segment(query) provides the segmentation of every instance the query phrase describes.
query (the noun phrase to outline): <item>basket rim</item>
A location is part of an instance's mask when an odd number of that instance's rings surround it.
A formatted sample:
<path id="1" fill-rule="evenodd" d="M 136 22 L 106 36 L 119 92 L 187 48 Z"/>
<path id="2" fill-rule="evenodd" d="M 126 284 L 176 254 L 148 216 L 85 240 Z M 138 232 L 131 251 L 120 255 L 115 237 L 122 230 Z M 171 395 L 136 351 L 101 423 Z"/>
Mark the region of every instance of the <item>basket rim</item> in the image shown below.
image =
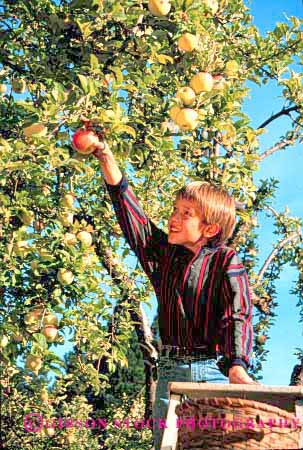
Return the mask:
<path id="1" fill-rule="evenodd" d="M 291 413 L 280 408 L 269 404 L 252 400 L 243 399 L 235 397 L 205 397 L 196 399 L 191 397 L 183 402 L 190 402 L 191 405 L 196 406 L 203 405 L 207 406 L 222 407 L 226 406 L 231 407 L 249 407 L 253 409 L 274 413 L 283 417 L 291 419 L 295 418 L 298 419 L 295 414 L 295 412 Z"/>

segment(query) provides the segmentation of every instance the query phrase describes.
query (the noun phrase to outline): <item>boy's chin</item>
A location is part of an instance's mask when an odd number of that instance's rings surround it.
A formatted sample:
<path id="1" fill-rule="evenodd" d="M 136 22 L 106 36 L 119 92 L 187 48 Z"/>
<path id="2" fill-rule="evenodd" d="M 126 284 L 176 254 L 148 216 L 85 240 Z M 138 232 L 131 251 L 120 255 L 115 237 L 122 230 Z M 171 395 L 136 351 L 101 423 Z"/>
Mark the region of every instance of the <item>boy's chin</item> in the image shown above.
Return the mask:
<path id="1" fill-rule="evenodd" d="M 173 234 L 169 233 L 168 236 L 168 243 L 173 244 L 180 243 L 180 241 L 178 237 Z"/>

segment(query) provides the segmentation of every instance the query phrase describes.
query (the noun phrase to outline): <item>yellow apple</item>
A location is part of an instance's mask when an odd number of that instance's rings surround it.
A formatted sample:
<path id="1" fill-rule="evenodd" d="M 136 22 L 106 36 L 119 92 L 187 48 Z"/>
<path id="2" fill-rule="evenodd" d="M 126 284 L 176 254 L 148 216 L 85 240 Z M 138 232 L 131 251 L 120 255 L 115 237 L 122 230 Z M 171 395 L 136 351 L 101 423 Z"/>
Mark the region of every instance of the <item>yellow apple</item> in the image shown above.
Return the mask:
<path id="1" fill-rule="evenodd" d="M 265 344 L 265 343 L 267 339 L 268 338 L 264 335 L 258 335 L 256 338 L 257 342 L 262 345 Z"/>
<path id="2" fill-rule="evenodd" d="M 212 90 L 214 83 L 213 78 L 211 74 L 206 72 L 200 72 L 193 76 L 193 77 L 190 82 L 190 87 L 194 90 L 196 94 L 198 94 L 202 92 L 209 92 Z"/>
<path id="3" fill-rule="evenodd" d="M 26 325 L 26 328 L 29 333 L 33 333 L 38 331 L 40 327 L 40 324 L 42 316 L 44 310 L 43 307 L 34 307 L 30 312 L 25 315 L 24 321 Z"/>
<path id="4" fill-rule="evenodd" d="M 4 84 L 0 84 L 0 94 L 5 94 L 7 89 L 7 86 Z"/>
<path id="5" fill-rule="evenodd" d="M 196 98 L 194 90 L 190 87 L 182 87 L 184 88 L 180 88 L 177 92 L 176 97 L 181 100 L 184 104 L 188 106 L 193 104 Z"/>
<path id="6" fill-rule="evenodd" d="M 181 110 L 179 114 L 177 115 L 176 122 L 179 127 L 184 130 L 194 130 L 198 125 L 198 113 L 192 109 L 188 108 L 186 108 Z"/>
<path id="7" fill-rule="evenodd" d="M 179 113 L 181 110 L 181 108 L 175 105 L 175 106 L 172 107 L 169 112 L 169 115 L 173 121 L 176 121 L 176 118 Z"/>
<path id="8" fill-rule="evenodd" d="M 91 233 L 90 233 L 86 231 L 80 231 L 77 235 L 77 239 L 81 242 L 84 247 L 88 247 L 92 245 L 92 237 Z"/>
<path id="9" fill-rule="evenodd" d="M 21 94 L 25 92 L 26 88 L 26 84 L 25 80 L 21 79 L 14 79 L 12 82 L 12 88 L 15 93 Z"/>
<path id="10" fill-rule="evenodd" d="M 30 251 L 30 247 L 27 241 L 23 241 L 23 240 L 21 241 L 17 241 L 15 245 L 14 246 L 14 251 L 17 256 L 22 257 L 26 256 L 29 252 Z"/>
<path id="11" fill-rule="evenodd" d="M 179 38 L 178 42 L 178 46 L 179 50 L 186 52 L 190 52 L 194 50 L 197 47 L 198 43 L 198 37 L 194 35 L 189 33 L 185 33 Z"/>
<path id="12" fill-rule="evenodd" d="M 46 312 L 43 319 L 43 325 L 46 326 L 52 326 L 57 327 L 58 325 L 58 320 L 57 316 L 53 313 L 49 311 L 46 311 Z"/>
<path id="13" fill-rule="evenodd" d="M 1 348 L 5 348 L 8 345 L 9 341 L 8 337 L 5 335 L 3 335 L 0 340 L 0 346 Z"/>
<path id="14" fill-rule="evenodd" d="M 42 333 L 45 336 L 47 341 L 49 342 L 53 342 L 56 338 L 58 333 L 58 329 L 54 326 L 52 325 L 48 325 L 43 328 Z"/>
<path id="15" fill-rule="evenodd" d="M 167 0 L 149 0 L 148 4 L 148 8 L 152 15 L 159 17 L 164 16 L 168 14 L 171 8 L 171 5 L 169 1 Z"/>
<path id="16" fill-rule="evenodd" d="M 216 14 L 216 13 L 218 10 L 218 1 L 216 0 L 202 0 L 202 3 L 213 13 L 211 14 Z"/>
<path id="17" fill-rule="evenodd" d="M 45 427 L 45 431 L 48 437 L 52 437 L 54 436 L 56 432 L 54 428 L 50 427 L 46 428 Z"/>
<path id="18" fill-rule="evenodd" d="M 239 69 L 239 64 L 234 60 L 230 60 L 229 62 L 228 60 L 225 66 L 225 72 L 228 77 L 232 78 L 236 76 L 237 76 Z"/>
<path id="19" fill-rule="evenodd" d="M 59 219 L 62 224 L 62 225 L 67 227 L 73 224 L 73 217 L 74 217 L 73 213 L 72 213 L 68 211 L 62 211 L 59 216 Z"/>
<path id="20" fill-rule="evenodd" d="M 214 90 L 218 90 L 220 91 L 224 89 L 227 84 L 227 83 L 223 76 L 221 75 L 213 75 L 213 79 L 214 83 L 213 88 Z"/>
<path id="21" fill-rule="evenodd" d="M 33 307 L 25 316 L 25 318 L 24 320 L 26 324 L 30 324 L 36 322 L 41 318 L 43 314 L 44 308 L 43 306 L 35 306 L 37 307 Z"/>
<path id="22" fill-rule="evenodd" d="M 46 135 L 48 130 L 47 131 L 47 127 L 41 123 L 35 123 L 23 129 L 23 131 L 24 135 L 28 138 L 29 138 L 33 136 L 41 137 Z"/>
<path id="23" fill-rule="evenodd" d="M 68 246 L 71 246 L 76 244 L 77 242 L 77 238 L 75 234 L 71 233 L 65 233 L 63 239 L 64 244 Z"/>
<path id="24" fill-rule="evenodd" d="M 34 212 L 23 209 L 20 215 L 20 218 L 24 225 L 30 225 L 33 221 L 35 217 Z"/>
<path id="25" fill-rule="evenodd" d="M 57 277 L 57 278 L 61 285 L 69 285 L 73 282 L 74 278 L 74 277 L 73 273 L 69 270 L 62 268 L 58 270 Z"/>
<path id="26" fill-rule="evenodd" d="M 26 359 L 26 363 L 25 367 L 30 370 L 37 375 L 38 375 L 40 369 L 41 369 L 43 362 L 41 357 L 34 355 L 28 355 L 28 357 Z"/>
<path id="27" fill-rule="evenodd" d="M 71 444 L 75 443 L 76 439 L 77 438 L 73 435 L 75 434 L 68 433 L 70 434 L 67 434 L 66 438 L 66 442 L 69 444 Z"/>
<path id="28" fill-rule="evenodd" d="M 48 392 L 47 389 L 42 389 L 41 393 L 40 398 L 42 402 L 47 403 L 49 398 L 48 396 Z"/>
<path id="29" fill-rule="evenodd" d="M 66 208 L 71 208 L 73 205 L 75 198 L 74 194 L 70 193 L 66 194 L 65 194 L 61 201 L 63 206 L 68 207 Z"/>
<path id="30" fill-rule="evenodd" d="M 46 433 L 48 437 L 53 437 L 55 434 L 55 429 L 51 427 L 49 427 L 45 429 Z"/>

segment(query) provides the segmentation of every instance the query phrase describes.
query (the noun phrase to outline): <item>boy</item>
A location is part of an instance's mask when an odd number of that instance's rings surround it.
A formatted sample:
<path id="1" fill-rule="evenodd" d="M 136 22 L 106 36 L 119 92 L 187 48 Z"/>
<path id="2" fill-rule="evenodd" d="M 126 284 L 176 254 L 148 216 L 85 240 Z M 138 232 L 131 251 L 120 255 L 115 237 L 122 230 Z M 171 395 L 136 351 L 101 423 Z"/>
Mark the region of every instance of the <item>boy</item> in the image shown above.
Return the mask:
<path id="1" fill-rule="evenodd" d="M 256 384 L 247 374 L 252 343 L 252 309 L 247 274 L 239 258 L 234 250 L 223 245 L 232 234 L 236 220 L 234 200 L 225 191 L 203 182 L 194 182 L 183 188 L 177 194 L 173 211 L 168 222 L 169 231 L 168 235 L 160 229 L 145 215 L 125 177 L 119 169 L 112 153 L 106 143 L 100 142 L 93 153 L 99 160 L 109 194 L 118 220 L 125 237 L 138 258 L 153 286 L 158 300 L 158 311 L 161 346 L 158 368 L 158 382 L 153 413 L 155 449 L 159 448 L 163 431 L 159 425 L 159 420 L 166 417 L 168 402 L 167 381 L 198 381 L 207 382 Z"/>

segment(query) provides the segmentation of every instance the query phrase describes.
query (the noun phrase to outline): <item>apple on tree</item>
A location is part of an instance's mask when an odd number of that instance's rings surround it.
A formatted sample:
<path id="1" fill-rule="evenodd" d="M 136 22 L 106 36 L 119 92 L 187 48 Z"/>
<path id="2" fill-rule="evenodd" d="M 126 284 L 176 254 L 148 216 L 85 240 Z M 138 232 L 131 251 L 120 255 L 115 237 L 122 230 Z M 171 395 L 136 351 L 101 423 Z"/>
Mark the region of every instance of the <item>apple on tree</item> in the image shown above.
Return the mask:
<path id="1" fill-rule="evenodd" d="M 196 94 L 198 94 L 202 92 L 210 92 L 213 88 L 214 83 L 213 78 L 211 74 L 206 72 L 200 72 L 195 75 L 192 78 L 190 82 L 190 87 L 194 90 Z"/>
<path id="2" fill-rule="evenodd" d="M 7 86 L 4 84 L 0 84 L 0 94 L 5 94 L 7 89 Z"/>
<path id="3" fill-rule="evenodd" d="M 27 256 L 27 255 L 30 251 L 30 247 L 27 241 L 21 240 L 22 241 L 17 241 L 14 246 L 14 251 L 17 256 L 22 257 Z"/>
<path id="4" fill-rule="evenodd" d="M 176 98 L 180 99 L 183 103 L 184 105 L 188 106 L 192 105 L 195 101 L 196 97 L 194 90 L 190 87 L 188 87 L 186 86 L 179 89 L 176 94 Z"/>
<path id="5" fill-rule="evenodd" d="M 53 342 L 56 338 L 58 334 L 58 329 L 54 326 L 52 325 L 48 325 L 43 328 L 42 333 L 46 338 L 47 341 L 49 342 Z"/>
<path id="6" fill-rule="evenodd" d="M 71 271 L 64 268 L 60 268 L 57 274 L 57 279 L 61 285 L 69 285 L 73 282 L 74 278 L 74 275 Z"/>
<path id="7" fill-rule="evenodd" d="M 185 33 L 179 38 L 178 43 L 178 47 L 180 51 L 189 52 L 193 51 L 197 46 L 198 44 L 198 40 L 197 36 L 194 35 L 189 33 Z"/>
<path id="8" fill-rule="evenodd" d="M 77 233 L 77 238 L 81 243 L 84 247 L 90 247 L 92 244 L 92 237 L 91 233 L 90 233 L 86 231 L 81 231 Z"/>
<path id="9" fill-rule="evenodd" d="M 12 88 L 15 93 L 21 94 L 25 92 L 26 90 L 26 84 L 25 80 L 21 79 L 14 79 L 12 82 Z"/>
<path id="10" fill-rule="evenodd" d="M 43 362 L 42 358 L 38 356 L 30 354 L 30 355 L 27 356 L 26 361 L 25 367 L 29 370 L 31 370 L 34 374 L 38 375 L 39 372 L 42 366 Z"/>
<path id="11" fill-rule="evenodd" d="M 21 211 L 20 218 L 24 225 L 31 225 L 35 217 L 34 213 L 35 212 L 24 209 Z"/>
<path id="12" fill-rule="evenodd" d="M 43 388 L 40 395 L 40 398 L 43 403 L 47 403 L 49 398 L 48 396 L 48 392 L 46 388 Z"/>
<path id="13" fill-rule="evenodd" d="M 75 200 L 75 195 L 72 193 L 66 193 L 61 200 L 62 205 L 67 208 L 72 208 L 73 205 Z"/>
<path id="14" fill-rule="evenodd" d="M 71 233 L 65 233 L 63 237 L 63 243 L 68 246 L 71 246 L 76 244 L 77 242 L 77 238 L 75 234 Z"/>
<path id="15" fill-rule="evenodd" d="M 210 10 L 213 15 L 216 14 L 219 8 L 218 1 L 216 0 L 202 0 L 203 5 L 208 9 Z"/>
<path id="16" fill-rule="evenodd" d="M 72 138 L 72 144 L 74 149 L 78 152 L 82 154 L 89 154 L 95 151 L 95 145 L 99 143 L 99 139 L 97 135 L 91 130 L 85 129 L 84 128 L 76 131 Z"/>
<path id="17" fill-rule="evenodd" d="M 176 105 L 172 107 L 169 112 L 169 116 L 171 117 L 173 121 L 176 121 L 176 118 L 179 113 L 181 110 L 182 109 L 178 106 Z"/>
<path id="18" fill-rule="evenodd" d="M 213 80 L 214 82 L 213 89 L 216 90 L 220 91 L 224 89 L 227 84 L 226 80 L 225 79 L 222 75 L 216 74 L 218 75 L 213 75 Z"/>
<path id="19" fill-rule="evenodd" d="M 171 4 L 170 1 L 166 0 L 149 0 L 148 4 L 148 8 L 151 13 L 152 14 L 157 17 L 159 17 L 166 16 L 169 12 L 171 8 Z"/>
<path id="20" fill-rule="evenodd" d="M 73 220 L 74 216 L 72 212 L 68 211 L 62 211 L 59 215 L 59 219 L 63 226 L 68 227 L 73 224 Z"/>
<path id="21" fill-rule="evenodd" d="M 8 337 L 5 335 L 3 335 L 0 340 L 0 346 L 1 348 L 5 348 L 8 345 L 9 341 Z"/>
<path id="22" fill-rule="evenodd" d="M 188 108 L 184 108 L 179 112 L 175 120 L 178 126 L 183 130 L 194 130 L 198 125 L 198 114 L 195 110 Z"/>

